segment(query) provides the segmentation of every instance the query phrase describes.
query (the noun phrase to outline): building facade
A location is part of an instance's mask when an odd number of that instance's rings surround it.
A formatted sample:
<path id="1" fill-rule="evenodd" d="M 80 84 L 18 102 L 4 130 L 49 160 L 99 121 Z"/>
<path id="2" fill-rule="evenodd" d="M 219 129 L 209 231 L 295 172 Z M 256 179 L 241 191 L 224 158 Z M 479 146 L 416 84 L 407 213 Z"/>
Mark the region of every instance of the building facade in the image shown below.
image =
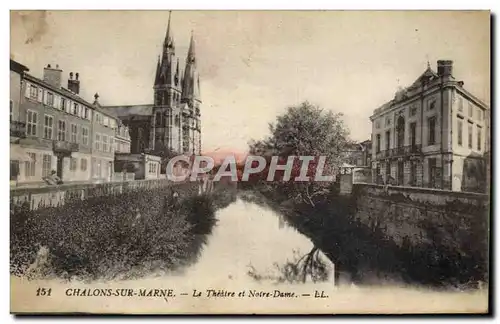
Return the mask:
<path id="1" fill-rule="evenodd" d="M 18 108 L 12 109 L 11 120 L 11 129 L 14 122 L 23 126 L 23 134 L 11 146 L 11 164 L 17 162 L 19 166 L 16 180 L 18 184 L 26 184 L 44 183 L 43 177 L 50 175 L 53 169 L 64 182 L 111 181 L 113 173 L 114 151 L 114 143 L 119 121 L 116 117 L 101 109 L 96 96 L 93 105 L 79 96 L 80 88 L 80 82 L 78 73 L 69 75 L 67 88 L 62 87 L 62 71 L 57 65 L 54 69 L 49 65 L 44 68 L 43 80 L 24 72 L 22 76 Z M 18 81 L 11 78 L 11 87 Z M 11 102 L 17 102 L 13 97 L 11 92 Z"/>
<path id="2" fill-rule="evenodd" d="M 464 82 L 455 80 L 453 73 L 453 62 L 448 60 L 438 60 L 437 65 L 437 73 L 428 67 L 420 77 L 409 87 L 398 90 L 393 99 L 375 110 L 370 119 L 372 123 L 372 168 L 373 180 L 379 183 L 391 183 L 404 186 L 413 186 L 460 191 L 484 192 L 487 180 L 485 152 L 489 151 L 489 107 L 464 88 Z"/>
<path id="3" fill-rule="evenodd" d="M 201 106 L 200 89 L 194 38 L 192 34 L 183 71 L 180 67 L 180 61 L 176 54 L 175 43 L 171 32 L 170 21 L 170 16 L 161 54 L 158 59 L 153 88 L 153 103 L 144 105 L 108 106 L 104 109 L 116 115 L 130 128 L 131 142 L 131 153 L 135 154 L 156 152 L 167 150 L 187 154 L 201 154 Z"/>

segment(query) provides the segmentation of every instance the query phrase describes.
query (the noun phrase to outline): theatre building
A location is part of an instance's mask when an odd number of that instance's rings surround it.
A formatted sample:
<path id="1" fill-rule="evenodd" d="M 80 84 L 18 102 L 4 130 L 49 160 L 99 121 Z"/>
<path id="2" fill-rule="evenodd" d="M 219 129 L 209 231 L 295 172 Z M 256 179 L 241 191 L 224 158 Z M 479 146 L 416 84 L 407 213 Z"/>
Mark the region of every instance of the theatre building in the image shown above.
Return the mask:
<path id="1" fill-rule="evenodd" d="M 375 110 L 370 119 L 372 123 L 372 170 L 373 180 L 378 183 L 389 183 L 402 186 L 411 186 L 461 191 L 484 192 L 488 181 L 487 166 L 489 150 L 489 140 L 490 130 L 489 125 L 490 111 L 487 105 L 465 89 L 463 81 L 456 80 L 453 74 L 453 62 L 448 60 L 438 60 L 437 65 L 437 72 L 428 67 L 411 86 L 397 91 L 394 98 Z"/>

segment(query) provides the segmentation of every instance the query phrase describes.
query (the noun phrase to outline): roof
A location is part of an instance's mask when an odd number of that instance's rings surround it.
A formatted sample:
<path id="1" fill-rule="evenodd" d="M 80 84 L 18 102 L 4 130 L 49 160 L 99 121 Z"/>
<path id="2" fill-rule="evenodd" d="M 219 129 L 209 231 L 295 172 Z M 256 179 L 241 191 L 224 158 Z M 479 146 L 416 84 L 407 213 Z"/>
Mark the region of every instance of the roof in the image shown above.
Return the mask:
<path id="1" fill-rule="evenodd" d="M 10 60 L 10 70 L 14 71 L 20 74 L 21 74 L 26 71 L 29 71 L 29 68 L 22 64 L 18 62 L 11 59 Z"/>
<path id="2" fill-rule="evenodd" d="M 112 106 L 103 106 L 100 108 L 116 116 L 121 117 L 133 115 L 148 116 L 153 115 L 153 104 L 145 104 L 141 105 L 134 105 Z"/>

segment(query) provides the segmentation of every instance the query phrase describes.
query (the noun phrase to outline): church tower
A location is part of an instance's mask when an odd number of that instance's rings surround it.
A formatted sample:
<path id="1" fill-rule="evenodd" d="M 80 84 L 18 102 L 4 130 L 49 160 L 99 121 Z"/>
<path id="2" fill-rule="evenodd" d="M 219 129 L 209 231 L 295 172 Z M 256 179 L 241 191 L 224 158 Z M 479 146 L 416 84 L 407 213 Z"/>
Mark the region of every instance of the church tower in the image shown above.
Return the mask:
<path id="1" fill-rule="evenodd" d="M 199 75 L 197 69 L 197 62 L 196 58 L 194 37 L 191 33 L 190 43 L 185 64 L 181 98 L 183 122 L 182 127 L 183 151 L 195 154 L 201 154 L 201 134 L 200 111 L 201 101 L 200 96 Z"/>
<path id="2" fill-rule="evenodd" d="M 167 28 L 161 55 L 158 58 L 154 86 L 154 98 L 153 115 L 151 121 L 151 132 L 150 137 L 151 141 L 150 146 L 153 148 L 161 148 L 164 147 L 178 151 L 178 145 L 173 141 L 175 140 L 172 136 L 173 114 L 176 106 L 180 101 L 182 90 L 180 79 L 179 62 L 175 55 L 175 44 L 171 29 L 171 13 L 170 11 Z"/>
<path id="3" fill-rule="evenodd" d="M 192 154 L 201 154 L 201 137 L 200 108 L 201 102 L 200 98 L 199 77 L 196 66 L 195 44 L 193 34 L 191 37 L 183 74 L 180 68 L 179 58 L 175 54 L 175 45 L 171 30 L 171 11 L 170 13 L 162 52 L 158 59 L 154 84 L 154 96 L 153 115 L 151 119 L 150 147 L 158 149 L 168 148 L 179 153 Z"/>

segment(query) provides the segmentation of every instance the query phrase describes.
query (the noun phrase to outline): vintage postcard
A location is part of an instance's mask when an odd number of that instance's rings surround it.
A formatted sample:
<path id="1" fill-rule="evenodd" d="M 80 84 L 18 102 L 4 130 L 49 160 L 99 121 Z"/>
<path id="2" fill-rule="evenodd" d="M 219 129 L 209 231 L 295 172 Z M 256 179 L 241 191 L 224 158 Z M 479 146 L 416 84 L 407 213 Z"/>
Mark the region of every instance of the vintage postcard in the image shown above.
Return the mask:
<path id="1" fill-rule="evenodd" d="M 10 11 L 10 309 L 13 314 L 81 313 L 104 314 L 413 314 L 488 313 L 491 185 L 490 11 L 44 11 Z"/>

